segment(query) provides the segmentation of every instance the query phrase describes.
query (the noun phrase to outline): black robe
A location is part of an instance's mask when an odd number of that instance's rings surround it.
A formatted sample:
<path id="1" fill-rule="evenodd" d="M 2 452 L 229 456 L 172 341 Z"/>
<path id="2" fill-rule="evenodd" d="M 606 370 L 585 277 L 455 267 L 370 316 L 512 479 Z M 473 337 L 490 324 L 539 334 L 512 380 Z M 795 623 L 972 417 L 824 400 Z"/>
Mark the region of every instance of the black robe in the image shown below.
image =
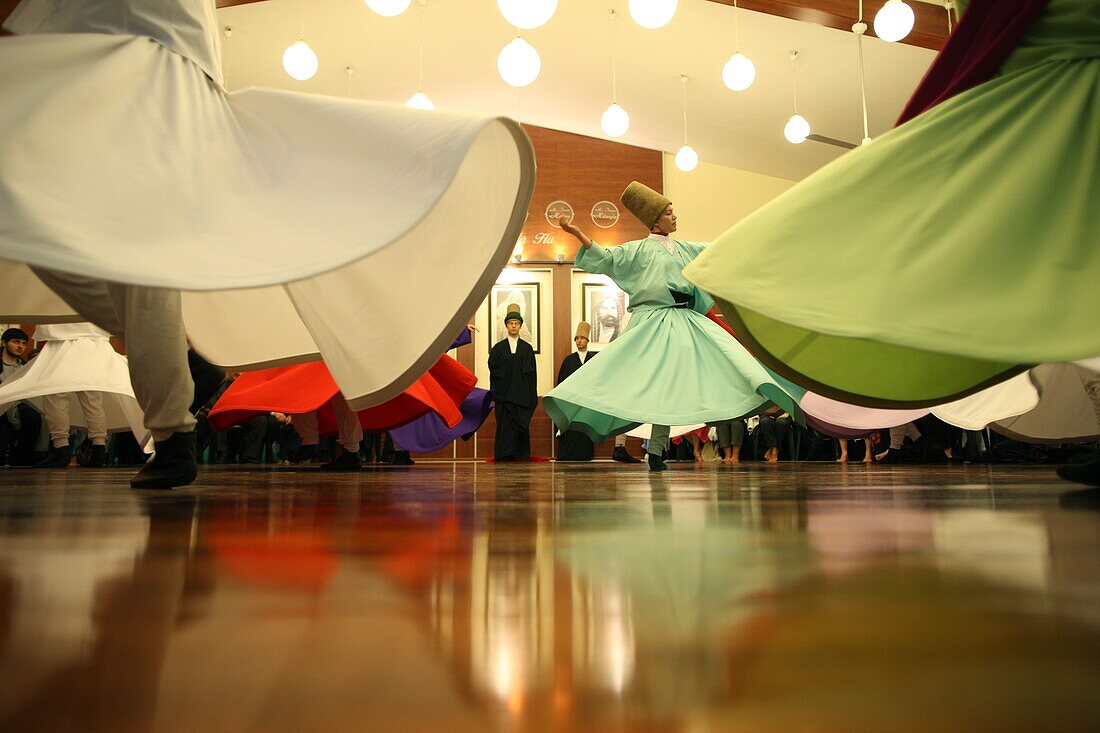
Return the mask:
<path id="1" fill-rule="evenodd" d="M 573 430 L 565 430 L 559 437 L 557 460 L 564 461 L 589 461 L 594 458 L 595 446 L 592 440 L 588 436 L 581 432 Z M 586 360 L 582 363 L 578 352 L 573 352 L 562 361 L 557 378 L 558 385 L 590 361 L 598 352 L 588 351 Z"/>
<path id="2" fill-rule="evenodd" d="M 530 442 L 529 425 L 538 401 L 535 355 L 532 346 L 522 339 L 518 340 L 515 354 L 511 353 L 509 342 L 506 337 L 491 348 L 489 357 L 490 387 L 495 402 L 496 434 L 494 452 L 494 460 L 525 459 L 530 457 Z"/>

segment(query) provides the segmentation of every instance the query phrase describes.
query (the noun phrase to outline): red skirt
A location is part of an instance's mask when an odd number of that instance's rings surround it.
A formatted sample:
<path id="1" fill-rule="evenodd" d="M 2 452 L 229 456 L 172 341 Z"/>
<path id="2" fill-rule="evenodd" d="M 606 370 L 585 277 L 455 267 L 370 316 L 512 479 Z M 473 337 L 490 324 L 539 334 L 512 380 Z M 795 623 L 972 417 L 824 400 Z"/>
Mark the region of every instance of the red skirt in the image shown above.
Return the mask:
<path id="1" fill-rule="evenodd" d="M 331 401 L 340 392 L 325 363 L 319 361 L 303 364 L 242 373 L 230 386 L 210 411 L 208 418 L 211 428 L 221 431 L 261 414 L 280 412 L 292 415 L 318 411 L 318 428 L 321 435 L 336 434 L 337 425 Z M 451 428 L 462 420 L 460 407 L 478 381 L 475 375 L 449 356 L 443 355 L 431 369 L 401 394 L 384 403 L 358 412 L 359 420 L 364 432 L 381 432 L 404 424 L 433 411 Z"/>

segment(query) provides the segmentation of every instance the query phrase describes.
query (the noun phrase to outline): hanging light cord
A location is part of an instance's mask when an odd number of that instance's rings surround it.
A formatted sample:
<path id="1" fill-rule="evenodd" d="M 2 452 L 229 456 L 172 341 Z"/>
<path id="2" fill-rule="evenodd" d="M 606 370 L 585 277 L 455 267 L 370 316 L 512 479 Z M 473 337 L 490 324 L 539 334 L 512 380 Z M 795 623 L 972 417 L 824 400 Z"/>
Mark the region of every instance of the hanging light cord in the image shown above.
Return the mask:
<path id="1" fill-rule="evenodd" d="M 734 0 L 734 7 L 735 53 L 740 53 L 739 34 L 739 21 L 738 4 L 737 0 Z"/>
<path id="2" fill-rule="evenodd" d="M 304 41 L 304 9 L 305 5 L 304 0 L 301 0 L 300 5 L 300 28 L 299 41 Z"/>
<path id="3" fill-rule="evenodd" d="M 686 75 L 681 75 L 682 88 L 683 92 L 683 119 L 684 143 L 686 146 L 688 142 L 688 124 L 687 109 L 686 90 L 688 78 Z"/>
<path id="4" fill-rule="evenodd" d="M 612 103 L 617 104 L 617 80 L 616 75 L 617 71 L 616 67 L 617 47 L 617 37 L 615 21 L 616 20 L 614 8 L 610 12 L 612 43 L 612 62 L 611 66 L 612 76 Z"/>
<path id="5" fill-rule="evenodd" d="M 422 92 L 423 82 L 423 69 L 424 63 L 423 59 L 424 53 L 424 9 L 426 0 L 419 0 L 418 8 L 419 32 L 419 46 L 418 69 L 418 92 Z"/>
<path id="6" fill-rule="evenodd" d="M 862 111 L 863 123 L 863 143 L 870 141 L 868 108 L 866 91 L 865 70 L 864 56 L 862 42 L 863 36 L 867 29 L 867 25 L 863 19 L 863 0 L 859 0 L 859 17 L 856 24 L 852 25 L 852 29 L 857 38 L 857 44 L 859 64 Z"/>
<path id="7" fill-rule="evenodd" d="M 795 63 L 797 59 L 797 51 L 792 51 L 790 56 L 792 73 L 792 82 L 793 98 L 794 114 L 798 115 L 797 100 L 797 93 L 796 68 Z"/>
<path id="8" fill-rule="evenodd" d="M 947 27 L 949 36 L 953 30 L 953 11 L 957 13 L 956 6 L 954 0 L 944 0 L 944 5 L 947 15 Z M 954 21 L 957 22 L 957 14 Z"/>

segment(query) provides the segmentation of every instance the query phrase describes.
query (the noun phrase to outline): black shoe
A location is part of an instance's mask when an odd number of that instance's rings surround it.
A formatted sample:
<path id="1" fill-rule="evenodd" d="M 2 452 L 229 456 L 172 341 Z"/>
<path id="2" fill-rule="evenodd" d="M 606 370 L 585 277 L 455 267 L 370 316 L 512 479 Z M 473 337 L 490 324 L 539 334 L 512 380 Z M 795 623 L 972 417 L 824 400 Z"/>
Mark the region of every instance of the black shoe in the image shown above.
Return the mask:
<path id="1" fill-rule="evenodd" d="M 625 447 L 626 446 L 616 446 L 613 451 L 612 460 L 619 462 L 630 464 L 637 464 L 643 462 L 630 454 L 629 454 Z"/>
<path id="2" fill-rule="evenodd" d="M 51 448 L 46 458 L 34 465 L 35 468 L 67 468 L 71 461 L 72 455 L 72 451 L 69 445 L 59 447 L 55 446 Z"/>
<path id="3" fill-rule="evenodd" d="M 1065 480 L 1095 486 L 1100 486 L 1100 455 L 1094 455 L 1090 461 L 1084 463 L 1072 464 L 1062 466 L 1057 469 L 1057 475 Z"/>
<path id="4" fill-rule="evenodd" d="M 338 457 L 331 461 L 320 466 L 320 470 L 327 471 L 357 471 L 362 468 L 362 464 L 358 454 L 342 449 L 342 453 Z"/>
<path id="5" fill-rule="evenodd" d="M 667 470 L 667 465 L 658 455 L 650 453 L 651 454 L 647 454 L 649 470 L 655 472 Z"/>
<path id="6" fill-rule="evenodd" d="M 317 449 L 317 444 L 301 445 L 297 450 L 288 452 L 287 459 L 292 464 L 304 463 L 312 462 L 316 455 Z"/>
<path id="7" fill-rule="evenodd" d="M 393 465 L 397 465 L 408 466 L 416 464 L 411 458 L 409 451 L 395 451 Z"/>
<path id="8" fill-rule="evenodd" d="M 197 475 L 196 452 L 196 443 L 194 431 L 185 433 L 174 433 L 168 440 L 155 442 L 155 454 L 141 469 L 130 482 L 131 488 L 142 489 L 169 489 L 176 486 L 183 486 L 192 483 Z"/>
<path id="9" fill-rule="evenodd" d="M 903 463 L 902 454 L 901 450 L 890 448 L 884 457 L 876 460 L 876 463 L 881 464 L 899 464 Z"/>
<path id="10" fill-rule="evenodd" d="M 102 445 L 92 445 L 85 442 L 78 450 L 76 456 L 78 465 L 87 468 L 97 468 L 106 466 L 107 462 L 106 450 L 106 446 Z"/>

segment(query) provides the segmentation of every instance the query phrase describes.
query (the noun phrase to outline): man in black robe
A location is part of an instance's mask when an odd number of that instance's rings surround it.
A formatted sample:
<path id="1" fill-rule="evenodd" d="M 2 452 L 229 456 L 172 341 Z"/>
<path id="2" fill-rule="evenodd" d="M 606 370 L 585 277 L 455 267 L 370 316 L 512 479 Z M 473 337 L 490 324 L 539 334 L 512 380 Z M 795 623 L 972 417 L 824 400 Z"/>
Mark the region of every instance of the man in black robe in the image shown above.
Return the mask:
<path id="1" fill-rule="evenodd" d="M 557 461 L 589 461 L 594 458 L 595 446 L 592 440 L 582 432 L 574 430 L 567 430 L 560 434 Z M 582 321 L 578 324 L 574 341 L 577 347 L 577 351 L 572 353 L 564 359 L 560 367 L 557 378 L 557 384 L 561 383 L 588 362 L 598 352 L 589 352 L 587 348 L 591 331 L 590 323 Z"/>
<path id="2" fill-rule="evenodd" d="M 523 321 L 518 304 L 508 305 L 505 321 L 508 336 L 493 346 L 489 354 L 490 387 L 495 403 L 496 433 L 493 459 L 498 461 L 519 459 L 524 460 L 530 457 L 530 445 L 529 424 L 538 401 L 536 389 L 537 376 L 534 351 L 530 344 L 518 337 Z"/>

